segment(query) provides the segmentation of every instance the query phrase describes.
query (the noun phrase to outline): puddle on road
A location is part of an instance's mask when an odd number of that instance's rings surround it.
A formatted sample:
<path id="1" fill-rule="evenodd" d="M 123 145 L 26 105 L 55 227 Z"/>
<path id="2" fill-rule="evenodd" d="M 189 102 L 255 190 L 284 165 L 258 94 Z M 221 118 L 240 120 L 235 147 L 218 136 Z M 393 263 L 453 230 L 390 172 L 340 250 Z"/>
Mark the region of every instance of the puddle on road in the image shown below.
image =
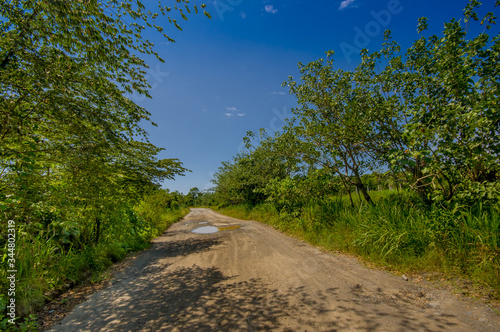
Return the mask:
<path id="1" fill-rule="evenodd" d="M 193 233 L 204 234 L 210 234 L 218 232 L 220 230 L 216 227 L 212 226 L 206 226 L 202 227 L 192 230 Z"/>
<path id="2" fill-rule="evenodd" d="M 220 231 L 227 231 L 239 229 L 243 226 L 240 225 L 231 225 L 227 226 L 222 226 L 218 227 L 212 226 L 206 226 L 198 228 L 197 228 L 191 231 L 194 233 L 203 234 L 209 234 L 216 233 Z"/>

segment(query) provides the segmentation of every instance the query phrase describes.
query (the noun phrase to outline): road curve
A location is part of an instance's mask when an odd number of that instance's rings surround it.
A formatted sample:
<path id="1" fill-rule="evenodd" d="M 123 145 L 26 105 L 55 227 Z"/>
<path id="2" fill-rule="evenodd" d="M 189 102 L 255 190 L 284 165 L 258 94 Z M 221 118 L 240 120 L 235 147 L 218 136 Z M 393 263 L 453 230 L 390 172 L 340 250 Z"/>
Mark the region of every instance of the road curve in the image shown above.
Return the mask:
<path id="1" fill-rule="evenodd" d="M 92 295 L 86 302 L 80 304 L 61 322 L 53 327 L 52 331 L 330 331 L 500 331 L 500 315 L 479 304 L 460 300 L 449 292 L 421 286 L 385 272 L 364 267 L 353 258 L 339 254 L 325 253 L 309 245 L 286 236 L 265 225 L 256 222 L 240 220 L 224 216 L 207 209 L 193 209 L 187 216 L 154 241 L 152 248 L 142 253 L 129 268 L 119 273 L 109 287 Z M 218 232 L 210 234 L 198 234 L 191 231 L 206 226 L 218 227 Z"/>

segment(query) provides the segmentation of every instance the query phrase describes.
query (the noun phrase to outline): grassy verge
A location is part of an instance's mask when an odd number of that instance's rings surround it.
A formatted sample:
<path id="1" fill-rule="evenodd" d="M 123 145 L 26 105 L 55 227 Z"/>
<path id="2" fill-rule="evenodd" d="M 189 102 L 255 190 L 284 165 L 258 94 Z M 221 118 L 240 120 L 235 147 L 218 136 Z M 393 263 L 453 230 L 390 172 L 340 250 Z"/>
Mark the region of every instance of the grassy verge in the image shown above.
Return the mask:
<path id="1" fill-rule="evenodd" d="M 114 220 L 107 220 L 107 227 L 103 233 L 101 240 L 97 244 L 80 246 L 75 238 L 68 244 L 62 243 L 53 237 L 47 236 L 33 236 L 21 230 L 16 241 L 16 258 L 17 270 L 16 293 L 16 314 L 24 318 L 24 322 L 17 321 L 17 326 L 9 323 L 6 316 L 7 294 L 2 293 L 8 288 L 6 284 L 1 284 L 2 290 L 0 297 L 0 331 L 36 330 L 36 318 L 30 315 L 43 306 L 45 302 L 58 295 L 63 291 L 89 278 L 93 282 L 98 282 L 105 270 L 114 263 L 122 260 L 129 253 L 147 248 L 151 240 L 163 232 L 172 224 L 180 219 L 190 211 L 186 208 L 164 209 L 152 209 L 146 202 L 137 207 L 135 211 L 125 211 Z M 6 281 L 7 269 L 1 269 L 0 274 L 0 279 L 2 283 Z M 6 263 L 4 255 L 2 263 Z"/>
<path id="2" fill-rule="evenodd" d="M 309 204 L 296 211 L 278 211 L 272 206 L 268 204 L 253 207 L 243 205 L 226 207 L 218 211 L 237 218 L 257 220 L 271 225 L 284 232 L 329 250 L 338 250 L 356 255 L 376 266 L 403 273 L 437 272 L 450 279 L 458 277 L 471 281 L 474 287 L 473 291 L 496 300 L 500 299 L 500 217 L 498 207 L 457 208 L 450 210 L 437 207 L 430 209 L 420 206 L 410 197 L 400 197 L 387 192 L 374 195 L 377 203 L 374 207 L 357 203 L 353 209 L 350 205 L 349 199 L 345 197 L 335 197 Z"/>

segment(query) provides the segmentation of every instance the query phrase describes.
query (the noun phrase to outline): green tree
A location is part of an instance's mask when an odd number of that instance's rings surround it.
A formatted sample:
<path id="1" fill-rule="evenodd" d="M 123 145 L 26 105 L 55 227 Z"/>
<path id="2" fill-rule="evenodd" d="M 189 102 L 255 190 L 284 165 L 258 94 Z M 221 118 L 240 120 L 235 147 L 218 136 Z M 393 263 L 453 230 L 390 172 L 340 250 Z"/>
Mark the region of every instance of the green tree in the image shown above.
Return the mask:
<path id="1" fill-rule="evenodd" d="M 145 78 L 146 64 L 139 55 L 152 54 L 163 61 L 153 50 L 153 44 L 142 36 L 146 26 L 163 33 L 163 28 L 159 18 L 163 16 L 180 30 L 177 18 L 187 19 L 186 13 L 199 10 L 196 6 L 189 6 L 187 1 L 176 1 L 172 9 L 158 1 L 160 15 L 150 11 L 139 0 L 97 2 L 93 1 L 4 1 L 0 6 L 0 167 L 3 171 L 0 180 L 0 207 L 11 207 L 14 200 L 18 200 L 14 215 L 29 221 L 35 208 L 57 193 L 62 194 L 61 188 L 75 196 L 82 182 L 88 181 L 86 196 L 93 195 L 96 206 L 101 206 L 102 188 L 111 183 L 121 186 L 121 194 L 138 197 L 140 193 L 164 179 L 185 171 L 175 159 L 156 160 L 155 156 L 162 150 L 138 139 L 146 139 L 146 134 L 138 124 L 144 120 L 149 121 L 149 113 L 127 97 L 133 92 L 149 96 L 147 90 L 149 86 Z M 60 202 L 67 199 L 62 195 Z"/>
<path id="2" fill-rule="evenodd" d="M 41 244 L 37 248 L 49 248 L 52 256 L 19 270 L 19 296 L 25 302 L 20 302 L 19 312 L 27 314 L 32 305 L 24 306 L 20 303 L 43 303 L 44 293 L 59 284 L 52 280 L 43 281 L 43 285 L 32 285 L 33 280 L 44 280 L 43 274 L 69 251 L 76 255 L 79 250 L 89 250 L 116 239 L 115 249 L 121 253 L 133 242 L 149 239 L 141 233 L 156 228 L 137 216 L 133 208 L 147 195 L 156 192 L 162 181 L 186 172 L 179 160 L 157 158 L 162 149 L 148 142 L 146 133 L 141 127 L 141 121 L 150 121 L 150 113 L 129 99 L 132 92 L 149 97 L 145 71 L 148 67 L 142 57 L 152 55 L 163 61 L 143 34 L 147 28 L 156 30 L 172 41 L 163 31 L 165 21 L 181 30 L 178 20 L 187 19 L 187 14 L 199 9 L 185 0 L 175 0 L 170 8 L 165 1 L 157 1 L 157 14 L 152 1 L 146 4 L 139 0 L 39 0 L 8 0 L 0 3 L 0 210 L 4 220 L 15 219 L 19 236 L 18 263 L 31 262 L 30 244 Z M 0 257 L 5 253 L 5 226 L 0 232 Z M 89 267 L 103 266 L 98 262 L 90 262 Z M 0 269 L 0 276 L 5 280 L 6 269 Z M 174 194 L 177 207 L 179 194 Z M 4 299 L 0 293 L 0 305 Z"/>
<path id="3" fill-rule="evenodd" d="M 370 73 L 372 89 L 378 103 L 372 111 L 375 115 L 375 126 L 380 139 L 369 147 L 396 172 L 404 170 L 410 186 L 428 203 L 435 201 L 448 201 L 465 199 L 469 201 L 498 199 L 499 145 L 498 79 L 500 67 L 498 63 L 500 44 L 499 35 L 490 37 L 487 32 L 496 19 L 492 13 L 488 13 L 481 21 L 485 31 L 469 39 L 467 31 L 473 20 L 478 20 L 475 10 L 481 4 L 477 1 L 471 1 L 466 8 L 463 21 L 453 20 L 446 24 L 442 36 L 423 36 L 428 26 L 425 17 L 420 20 L 418 30 L 422 36 L 402 55 L 399 47 L 386 33 L 386 42 L 382 51 L 369 54 L 365 53 L 363 59 L 365 71 Z M 385 68 L 377 73 L 374 68 Z"/>
<path id="4" fill-rule="evenodd" d="M 255 205 L 264 201 L 268 196 L 262 191 L 272 179 L 284 179 L 290 172 L 290 168 L 287 166 L 286 159 L 278 153 L 272 139 L 270 138 L 261 142 L 260 146 L 254 148 L 248 147 L 249 149 L 239 154 L 231 162 L 223 162 L 217 173 L 214 176 L 213 182 L 216 186 L 215 190 L 215 194 L 219 202 L 224 205 L 245 203 Z M 251 141 L 247 136 L 247 142 Z"/>
<path id="5" fill-rule="evenodd" d="M 286 129 L 298 139 L 298 153 L 305 162 L 313 163 L 336 172 L 347 186 L 355 185 L 369 203 L 371 199 L 366 190 L 362 175 L 378 168 L 389 168 L 393 174 L 404 173 L 410 187 L 416 191 L 425 202 L 462 200 L 471 201 L 498 201 L 500 189 L 499 179 L 499 139 L 500 119 L 498 110 L 500 35 L 490 37 L 487 32 L 496 19 L 493 13 L 487 13 L 480 23 L 485 27 L 483 32 L 469 39 L 467 29 L 473 20 L 478 20 L 476 10 L 480 2 L 472 0 L 466 8 L 463 22 L 453 20 L 445 25 L 443 36 L 421 37 L 403 54 L 387 30 L 382 50 L 375 52 L 362 51 L 362 61 L 354 71 L 334 70 L 332 52 L 327 52 L 327 60 L 321 59 L 299 67 L 302 75 L 300 84 L 291 78 L 285 83 L 297 97 L 300 106 L 294 109 L 296 117 Z M 420 21 L 418 31 L 423 34 L 428 26 L 424 17 Z"/>
<path id="6" fill-rule="evenodd" d="M 326 168 L 338 174 L 345 184 L 349 186 L 353 185 L 360 191 L 367 202 L 372 202 L 361 176 L 366 172 L 374 168 L 376 160 L 367 145 L 375 139 L 372 117 L 366 110 L 372 106 L 374 102 L 369 90 L 368 78 L 360 65 L 354 72 L 348 72 L 341 70 L 334 70 L 333 60 L 331 56 L 334 52 L 327 52 L 328 60 L 319 59 L 306 65 L 299 64 L 301 75 L 301 82 L 297 83 L 291 76 L 284 84 L 290 88 L 290 92 L 296 95 L 300 107 L 292 109 L 297 118 L 287 128 L 299 141 L 300 153 L 304 161 L 315 164 L 322 168 Z"/>
<path id="7" fill-rule="evenodd" d="M 195 206 L 199 204 L 200 202 L 201 196 L 203 195 L 197 187 L 192 187 L 186 196 L 186 201 L 188 206 Z"/>

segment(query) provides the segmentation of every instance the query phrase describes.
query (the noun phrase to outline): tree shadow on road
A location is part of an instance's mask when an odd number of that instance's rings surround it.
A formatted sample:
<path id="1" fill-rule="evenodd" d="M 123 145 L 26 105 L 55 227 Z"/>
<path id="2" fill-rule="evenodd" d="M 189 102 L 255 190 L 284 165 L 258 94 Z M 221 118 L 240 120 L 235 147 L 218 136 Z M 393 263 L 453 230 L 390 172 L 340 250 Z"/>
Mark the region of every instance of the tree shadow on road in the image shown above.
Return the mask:
<path id="1" fill-rule="evenodd" d="M 137 258 L 129 269 L 123 271 L 116 276 L 113 284 L 124 281 L 122 279 L 133 279 L 145 272 L 151 273 L 158 270 L 166 269 L 170 264 L 161 261 L 169 258 L 186 256 L 207 251 L 220 244 L 223 242 L 215 238 L 208 238 L 202 239 L 194 238 L 190 238 L 183 240 L 167 241 L 162 237 L 162 241 L 154 243 L 153 246 L 142 255 Z"/>
<path id="2" fill-rule="evenodd" d="M 189 255 L 212 249 L 222 243 L 215 238 L 192 239 L 156 243 L 146 258 L 136 263 L 124 276 L 107 289 L 95 294 L 90 301 L 81 304 L 77 313 L 66 318 L 62 324 L 55 327 L 57 331 L 239 331 L 334 331 L 346 329 L 364 331 L 383 330 L 389 319 L 403 330 L 419 330 L 430 331 L 453 326 L 453 317 L 431 315 L 416 317 L 407 304 L 400 301 L 390 301 L 375 294 L 364 293 L 362 289 L 354 288 L 350 294 L 341 293 L 338 288 L 330 288 L 323 292 L 310 293 L 305 286 L 290 288 L 282 292 L 258 279 L 236 281 L 237 276 L 227 276 L 215 268 L 205 268 L 195 265 L 172 270 L 162 259 Z"/>
<path id="3" fill-rule="evenodd" d="M 234 278 L 225 276 L 217 269 L 192 266 L 165 273 L 158 271 L 146 271 L 139 277 L 128 283 L 125 289 L 115 290 L 111 287 L 100 294 L 99 298 L 82 304 L 82 314 L 77 317 L 68 317 L 64 326 L 58 326 L 57 330 L 74 331 L 78 330 L 101 331 L 152 331 L 165 330 L 192 331 L 277 330 L 281 325 L 281 319 L 295 321 L 297 316 L 309 311 L 326 312 L 320 303 L 304 301 L 299 305 L 293 301 L 296 292 L 291 291 L 281 295 L 277 290 L 266 287 L 259 279 L 240 282 L 230 282 Z M 316 325 L 313 318 L 310 322 L 304 321 L 300 324 Z M 333 321 L 331 326 L 336 326 Z"/>
<path id="4" fill-rule="evenodd" d="M 362 331 L 373 331 L 385 326 L 384 320 L 390 319 L 398 321 L 402 329 L 432 331 L 434 326 L 450 327 L 448 317 L 428 317 L 429 322 L 417 321 L 406 308 L 399 306 L 399 310 L 365 309 L 361 306 L 353 306 L 359 299 L 348 301 L 334 289 L 330 289 L 326 292 L 310 295 L 302 287 L 290 288 L 284 293 L 265 285 L 260 279 L 238 282 L 233 282 L 234 277 L 225 276 L 216 268 L 202 268 L 197 265 L 163 273 L 156 271 L 146 272 L 128 285 L 125 289 L 115 293 L 112 289 L 105 290 L 96 303 L 91 302 L 85 303 L 82 309 L 85 314 L 80 320 L 70 321 L 66 331 L 86 330 L 93 331 L 105 330 L 110 331 L 293 331 L 300 329 L 314 331 L 333 331 L 351 329 Z M 326 304 L 333 296 L 339 305 L 335 308 L 328 308 Z"/>

